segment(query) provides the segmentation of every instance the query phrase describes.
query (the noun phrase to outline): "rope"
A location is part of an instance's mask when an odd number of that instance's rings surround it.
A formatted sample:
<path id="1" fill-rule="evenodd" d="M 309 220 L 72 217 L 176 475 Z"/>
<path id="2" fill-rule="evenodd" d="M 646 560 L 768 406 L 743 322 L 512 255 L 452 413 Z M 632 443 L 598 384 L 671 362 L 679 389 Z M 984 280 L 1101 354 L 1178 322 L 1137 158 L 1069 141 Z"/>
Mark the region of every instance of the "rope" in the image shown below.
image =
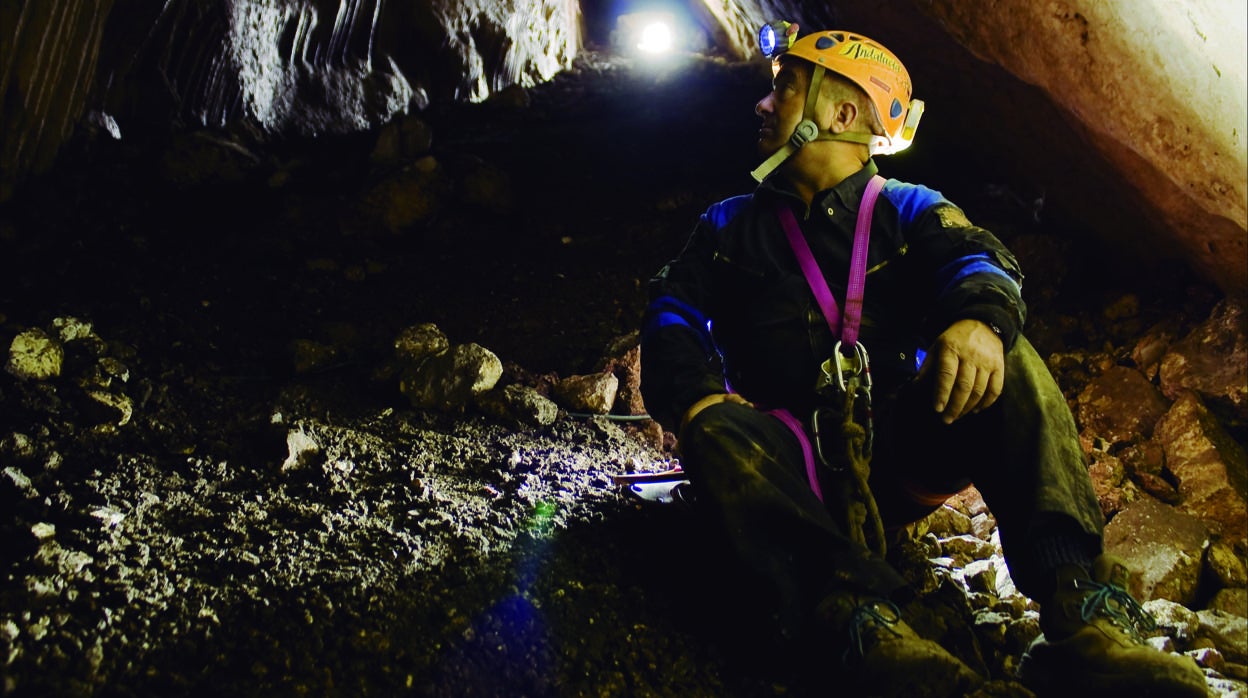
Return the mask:
<path id="1" fill-rule="evenodd" d="M 595 413 L 567 412 L 568 416 L 576 418 L 581 418 L 585 419 L 592 418 L 603 418 L 610 421 L 627 422 L 651 421 L 652 417 L 648 414 L 632 415 L 603 414 Z"/>
<path id="2" fill-rule="evenodd" d="M 868 437 L 867 428 L 855 421 L 854 405 L 860 389 L 859 377 L 855 375 L 849 378 L 845 395 L 842 430 L 849 470 L 853 477 L 853 487 L 846 492 L 848 523 L 850 538 L 881 557 L 886 553 L 886 540 L 882 521 L 877 504 L 868 483 L 870 471 L 870 455 L 866 445 Z M 872 539 L 874 544 L 868 542 L 868 530 Z"/>

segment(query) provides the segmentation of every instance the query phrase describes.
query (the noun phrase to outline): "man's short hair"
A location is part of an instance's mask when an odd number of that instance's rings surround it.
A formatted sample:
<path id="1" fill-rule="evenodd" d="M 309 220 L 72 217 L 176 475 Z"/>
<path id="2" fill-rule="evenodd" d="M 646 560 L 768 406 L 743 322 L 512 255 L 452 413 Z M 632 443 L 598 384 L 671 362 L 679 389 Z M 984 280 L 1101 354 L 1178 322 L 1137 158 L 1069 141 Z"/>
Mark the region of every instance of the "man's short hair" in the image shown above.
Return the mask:
<path id="1" fill-rule="evenodd" d="M 883 126 L 872 102 L 864 90 L 850 80 L 836 73 L 827 71 L 821 85 L 821 91 L 825 96 L 842 101 L 850 101 L 857 107 L 860 117 L 865 119 L 864 123 L 872 135 L 885 135 Z"/>

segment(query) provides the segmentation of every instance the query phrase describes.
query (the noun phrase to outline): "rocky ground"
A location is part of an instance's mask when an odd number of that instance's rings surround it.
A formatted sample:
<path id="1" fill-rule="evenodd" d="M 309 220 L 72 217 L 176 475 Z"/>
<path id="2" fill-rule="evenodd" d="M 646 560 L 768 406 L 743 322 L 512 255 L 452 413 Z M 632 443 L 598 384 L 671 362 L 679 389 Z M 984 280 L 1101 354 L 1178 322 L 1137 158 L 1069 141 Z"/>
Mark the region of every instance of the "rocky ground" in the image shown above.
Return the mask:
<path id="1" fill-rule="evenodd" d="M 262 144 L 252 136 L 121 123 L 122 140 L 86 128 L 54 174 L 30 185 L 0 211 L 0 339 L 4 347 L 36 330 L 63 353 L 55 376 L 0 374 L 0 530 L 6 551 L 0 589 L 0 671 L 5 695 L 774 696 L 801 693 L 800 671 L 771 640 L 719 544 L 684 508 L 642 506 L 611 485 L 612 473 L 665 467 L 672 443 L 643 422 L 560 413 L 553 422 L 528 425 L 465 405 L 446 410 L 416 409 L 401 390 L 393 342 L 406 327 L 434 322 L 454 344 L 478 343 L 503 360 L 503 383 L 548 391 L 559 378 L 594 373 L 628 347 L 644 306 L 643 280 L 676 251 L 706 203 L 748 189 L 755 101 L 766 87 L 766 70 L 702 60 L 662 69 L 586 60 L 572 73 L 532 91 L 507 90 L 486 104 L 437 107 L 378 133 Z M 1074 404 L 1109 366 L 1132 364 L 1143 337 L 1181 339 L 1210 317 L 1219 295 L 1177 269 L 1132 280 L 1102 269 L 1094 247 L 1070 254 L 1082 230 L 1047 213 L 1026 185 L 980 169 L 937 174 L 935 151 L 887 164 L 886 174 L 931 182 L 1017 248 L 1028 271 L 1034 341 L 1052 361 Z M 1036 628 L 1034 608 L 1003 574 L 991 517 L 971 493 L 893 546 L 893 557 L 923 594 L 911 612 L 917 628 L 944 641 L 992 681 L 977 696 L 1027 696 L 1011 673 Z M 1189 624 L 1168 626 L 1170 649 L 1199 654 L 1217 695 L 1245 695 L 1244 647 Z M 1143 497 L 1183 493 L 1163 471 L 1156 480 L 1118 478 L 1103 502 L 1111 514 Z M 1230 440 L 1243 448 L 1243 423 L 1213 403 Z M 1234 568 L 1198 599 L 1238 583 Z M 640 410 L 625 386 L 616 415 Z"/>

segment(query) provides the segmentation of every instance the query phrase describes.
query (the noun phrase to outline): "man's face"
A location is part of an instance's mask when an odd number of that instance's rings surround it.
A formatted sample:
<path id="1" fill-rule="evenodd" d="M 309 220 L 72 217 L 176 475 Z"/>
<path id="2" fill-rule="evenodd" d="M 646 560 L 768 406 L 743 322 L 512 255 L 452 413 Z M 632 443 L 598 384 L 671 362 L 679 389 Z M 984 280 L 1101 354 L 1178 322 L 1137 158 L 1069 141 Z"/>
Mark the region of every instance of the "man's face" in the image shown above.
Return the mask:
<path id="1" fill-rule="evenodd" d="M 756 104 L 755 111 L 763 120 L 759 133 L 758 148 L 761 155 L 769 156 L 785 144 L 802 118 L 811 71 L 803 60 L 783 60 L 773 80 L 772 91 Z"/>

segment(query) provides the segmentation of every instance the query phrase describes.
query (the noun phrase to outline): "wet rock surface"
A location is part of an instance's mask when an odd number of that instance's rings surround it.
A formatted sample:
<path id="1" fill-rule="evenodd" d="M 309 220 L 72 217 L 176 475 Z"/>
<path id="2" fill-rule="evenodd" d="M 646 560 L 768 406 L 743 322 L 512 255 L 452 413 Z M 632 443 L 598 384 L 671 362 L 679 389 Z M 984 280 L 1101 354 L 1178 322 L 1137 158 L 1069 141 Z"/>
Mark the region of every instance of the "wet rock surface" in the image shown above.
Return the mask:
<path id="1" fill-rule="evenodd" d="M 160 136 L 79 145 L 60 168 L 6 205 L 0 229 L 0 341 L 9 369 L 0 375 L 0 527 L 6 553 L 0 588 L 0 667 L 5 695 L 80 695 L 772 696 L 801 694 L 809 683 L 767 629 L 721 542 L 682 507 L 641 507 L 610 483 L 612 473 L 667 468 L 672 440 L 637 416 L 635 331 L 644 305 L 644 279 L 680 249 L 695 217 L 709 202 L 747 190 L 755 119 L 749 109 L 766 83 L 765 70 L 704 60 L 655 73 L 584 59 L 577 70 L 514 101 L 431 109 L 399 149 L 385 132 L 259 147 L 242 134 L 210 133 L 193 177 L 166 178 L 163 164 L 186 140 Z M 1215 695 L 1244 695 L 1244 542 L 1233 527 L 1243 450 L 1242 395 L 1198 370 L 1243 354 L 1242 314 L 1182 273 L 1143 281 L 1106 276 L 1071 225 L 1016 206 L 987 171 L 942 171 L 920 154 L 881 164 L 886 174 L 933 183 L 1020 251 L 1032 309 L 1029 331 L 1076 410 L 1107 517 L 1162 507 L 1201 539 L 1156 553 L 1178 598 L 1151 601 L 1165 617 L 1158 646 L 1199 656 Z M 977 696 L 1030 696 L 1013 678 L 1019 656 L 1039 631 L 1035 604 L 1016 592 L 1004 566 L 992 516 L 972 489 L 893 543 L 890 556 L 919 593 L 906 618 L 989 679 Z M 414 401 L 402 377 L 468 345 L 490 365 L 488 387 L 449 360 L 425 377 L 458 388 Z M 558 386 L 617 377 L 613 415 L 583 416 Z"/>

